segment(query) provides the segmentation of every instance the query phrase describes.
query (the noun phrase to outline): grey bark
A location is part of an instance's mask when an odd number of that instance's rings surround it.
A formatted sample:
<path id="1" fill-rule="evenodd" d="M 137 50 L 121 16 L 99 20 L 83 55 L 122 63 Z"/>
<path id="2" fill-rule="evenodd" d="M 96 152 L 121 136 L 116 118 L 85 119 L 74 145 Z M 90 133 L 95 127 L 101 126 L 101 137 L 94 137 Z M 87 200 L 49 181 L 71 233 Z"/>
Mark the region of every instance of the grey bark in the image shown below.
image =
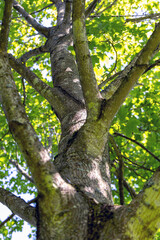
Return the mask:
<path id="1" fill-rule="evenodd" d="M 43 82 L 23 64 L 20 60 L 26 60 L 34 54 L 40 53 L 39 49 L 25 55 L 19 60 L 10 55 L 0 52 L 0 75 L 1 81 L 0 90 L 2 103 L 11 132 L 25 158 L 38 191 L 38 198 L 36 210 L 37 230 L 37 239 L 75 240 L 120 239 L 144 239 L 144 236 L 152 236 L 158 228 L 158 223 L 154 229 L 152 224 L 148 227 L 149 231 L 144 234 L 144 228 L 148 223 L 148 218 L 151 213 L 150 209 L 154 209 L 151 219 L 155 225 L 158 221 L 159 215 L 156 209 L 160 210 L 156 199 L 160 202 L 159 171 L 154 175 L 152 180 L 142 193 L 136 196 L 135 200 L 128 206 L 116 208 L 113 204 L 110 175 L 110 161 L 108 153 L 108 133 L 111 122 L 117 111 L 136 81 L 148 66 L 148 62 L 160 41 L 159 35 L 160 25 L 156 28 L 149 42 L 140 54 L 128 66 L 120 77 L 111 84 L 103 98 L 99 91 L 94 74 L 90 57 L 85 29 L 85 12 L 84 1 L 75 0 L 73 7 L 73 29 L 76 59 L 70 54 L 68 48 L 73 42 L 71 19 L 71 5 L 70 1 L 53 0 L 58 12 L 57 25 L 51 28 L 45 28 L 34 20 L 17 2 L 13 1 L 15 9 L 41 34 L 45 35 L 47 39 L 43 50 L 50 53 L 52 73 L 53 89 Z M 61 123 L 61 137 L 59 145 L 58 154 L 53 162 L 38 138 L 27 116 L 14 82 L 10 67 L 10 65 L 40 94 L 50 103 Z M 140 221 L 142 225 L 141 233 L 135 231 Z M 82 32 L 80 36 L 77 27 L 77 20 Z M 146 210 L 147 218 L 142 218 Z M 151 198 L 150 193 L 156 197 Z M 10 208 L 14 206 L 7 204 Z M 149 205 L 149 210 L 145 208 Z"/>

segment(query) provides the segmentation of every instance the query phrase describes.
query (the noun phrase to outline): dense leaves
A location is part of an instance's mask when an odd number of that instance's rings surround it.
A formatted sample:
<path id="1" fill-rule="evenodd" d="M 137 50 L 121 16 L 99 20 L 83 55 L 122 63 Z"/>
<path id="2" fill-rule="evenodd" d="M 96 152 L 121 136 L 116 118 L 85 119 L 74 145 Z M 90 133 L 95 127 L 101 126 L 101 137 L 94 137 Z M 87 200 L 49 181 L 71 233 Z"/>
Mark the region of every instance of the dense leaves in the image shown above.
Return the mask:
<path id="1" fill-rule="evenodd" d="M 160 155 L 160 119 L 160 67 L 156 66 L 142 76 L 115 117 L 110 130 L 110 133 L 115 140 L 124 162 L 124 178 L 137 194 L 142 188 L 147 179 L 149 179 L 155 170 L 159 167 Z M 160 10 L 160 1 L 144 1 L 137 0 L 133 2 L 128 0 L 119 1 L 110 8 L 106 8 L 111 4 L 106 0 L 98 4 L 96 9 L 86 21 L 87 27 L 87 33 L 92 60 L 98 83 L 99 84 L 106 80 L 106 85 L 112 81 L 111 76 L 124 69 L 124 68 L 142 48 L 153 31 L 157 19 L 149 16 L 158 14 Z M 43 144 L 48 150 L 53 159 L 57 155 L 60 136 L 60 125 L 48 102 L 44 99 L 23 79 L 18 74 L 14 72 L 14 78 L 23 103 L 30 120 L 34 127 Z M 10 160 L 14 160 L 29 174 L 25 161 L 10 133 L 2 108 L 0 108 L 0 185 L 17 194 L 29 194 L 36 197 L 36 190 L 33 184 L 26 179 L 13 165 Z M 45 38 L 41 36 L 13 9 L 12 19 L 9 38 L 9 50 L 17 59 L 27 51 L 45 44 Z M 31 1 L 25 0 L 20 2 L 27 12 L 29 12 L 39 22 L 48 27 L 56 23 L 56 10 L 53 4 L 49 1 Z M 31 68 L 42 80 L 52 86 L 50 61 L 48 54 L 44 54 L 39 57 L 33 57 L 27 62 L 27 66 Z M 111 141 L 109 147 L 112 164 L 112 184 L 115 204 L 120 204 L 118 185 L 118 177 L 116 172 L 119 167 L 119 158 Z M 5 239 L 11 239 L 12 231 L 22 231 L 22 220 L 17 220 L 13 217 L 0 231 Z M 129 192 L 125 188 L 125 204 L 129 203 L 132 199 Z M 2 15 L 4 4 L 3 0 L 0 3 L 0 20 L 2 20 Z M 159 59 L 160 53 L 157 53 L 151 63 Z M 69 50 L 74 54 L 72 45 Z M 92 1 L 86 1 L 88 5 Z"/>

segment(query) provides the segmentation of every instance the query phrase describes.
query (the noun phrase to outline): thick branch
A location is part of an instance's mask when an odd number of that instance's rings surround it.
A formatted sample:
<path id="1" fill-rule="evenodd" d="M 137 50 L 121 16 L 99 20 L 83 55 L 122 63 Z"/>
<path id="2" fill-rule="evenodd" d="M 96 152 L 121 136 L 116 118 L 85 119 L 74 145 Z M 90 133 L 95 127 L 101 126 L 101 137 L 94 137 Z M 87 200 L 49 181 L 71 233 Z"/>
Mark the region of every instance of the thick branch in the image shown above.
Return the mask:
<path id="1" fill-rule="evenodd" d="M 69 24 L 70 24 L 71 19 L 72 7 L 72 2 L 68 1 L 66 1 L 65 8 L 64 21 L 63 19 L 64 23 Z"/>
<path id="2" fill-rule="evenodd" d="M 18 60 L 14 58 L 10 53 L 9 55 L 9 60 L 11 67 L 19 73 L 22 77 L 26 79 L 29 84 L 39 93 L 46 99 L 48 100 L 48 101 L 54 109 L 59 115 L 60 119 L 61 117 L 61 116 L 65 114 L 65 109 L 62 103 L 64 96 L 57 88 L 52 89 L 51 87 L 38 78 L 39 77 L 28 68 Z"/>
<path id="3" fill-rule="evenodd" d="M 22 199 L 21 198 L 16 196 L 10 192 L 2 188 L 0 188 L 0 202 L 6 206 L 15 214 L 21 218 L 26 221 L 30 224 L 34 226 L 36 226 L 36 213 L 35 208 L 31 206 Z"/>
<path id="4" fill-rule="evenodd" d="M 105 120 L 107 115 L 107 119 L 111 119 L 107 122 L 109 123 L 109 121 L 111 122 L 116 113 L 133 87 L 139 78 L 145 71 L 148 68 L 150 59 L 151 59 L 155 50 L 156 50 L 160 43 L 160 22 L 159 22 L 144 48 L 141 50 L 139 54 L 135 57 L 134 64 L 132 64 L 130 69 L 127 73 L 123 78 L 122 82 L 119 87 L 113 95 L 108 101 L 105 108 L 104 113 L 104 118 Z"/>
<path id="5" fill-rule="evenodd" d="M 55 5 L 57 10 L 57 25 L 60 25 L 62 22 L 64 18 L 65 10 L 65 6 L 66 2 L 70 2 L 68 1 L 63 1 L 63 2 L 60 0 L 51 0 L 51 3 L 52 1 Z"/>
<path id="6" fill-rule="evenodd" d="M 128 206 L 121 207 L 114 212 L 114 218 L 106 222 L 104 229 L 101 234 L 101 240 L 106 236 L 110 239 L 153 239 L 154 235 L 159 228 L 160 210 L 160 173 L 158 170 L 153 176 L 147 183 L 144 188 Z M 114 225 L 114 231 L 112 231 L 113 227 Z"/>
<path id="7" fill-rule="evenodd" d="M 22 103 L 14 82 L 8 60 L 6 55 L 0 54 L 0 74 L 1 80 L 0 89 L 0 93 L 2 101 L 2 105 L 9 125 L 10 130 L 13 136 L 25 158 L 28 166 L 30 170 L 35 184 L 39 192 L 44 196 L 48 197 L 52 199 L 52 203 L 55 209 L 59 204 L 57 198 L 59 199 L 59 193 L 55 190 L 55 186 L 53 184 L 54 175 L 57 176 L 57 172 L 54 167 L 51 161 L 47 151 L 43 146 L 39 140 L 35 131 L 30 123 L 26 114 L 25 109 Z"/>
<path id="8" fill-rule="evenodd" d="M 7 51 L 8 44 L 8 40 L 10 25 L 12 10 L 12 4 L 13 0 L 7 0 L 9 1 L 5 1 L 5 5 L 4 9 L 2 22 L 0 36 L 0 51 Z"/>
<path id="9" fill-rule="evenodd" d="M 96 117 L 99 111 L 99 104 L 101 96 L 99 91 L 95 77 L 91 60 L 89 50 L 86 33 L 85 24 L 85 1 L 77 0 L 73 1 L 73 26 L 74 44 L 79 72 L 83 93 L 87 107 L 88 115 L 88 117 L 92 116 Z"/>
<path id="10" fill-rule="evenodd" d="M 33 28 L 39 32 L 39 34 L 41 34 L 45 36 L 46 37 L 48 37 L 49 33 L 49 28 L 45 27 L 37 22 L 30 14 L 28 14 L 25 10 L 17 1 L 13 0 L 13 7 L 25 18 L 28 23 L 32 25 Z"/>

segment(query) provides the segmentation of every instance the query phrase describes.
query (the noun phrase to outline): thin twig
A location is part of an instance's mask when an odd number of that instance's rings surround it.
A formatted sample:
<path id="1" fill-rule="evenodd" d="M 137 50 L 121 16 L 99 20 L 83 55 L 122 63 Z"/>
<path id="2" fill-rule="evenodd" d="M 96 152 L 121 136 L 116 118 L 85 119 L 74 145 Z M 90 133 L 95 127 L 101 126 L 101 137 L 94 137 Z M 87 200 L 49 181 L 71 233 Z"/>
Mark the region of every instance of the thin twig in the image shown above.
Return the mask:
<path id="1" fill-rule="evenodd" d="M 119 148 L 112 135 L 109 135 L 109 140 L 111 143 L 115 151 L 119 161 L 118 176 L 119 184 L 119 188 L 120 204 L 123 205 L 124 205 L 124 195 L 123 182 L 124 176 L 123 178 L 124 172 L 124 165 L 123 160 L 120 149 Z"/>
<path id="2" fill-rule="evenodd" d="M 157 60 L 147 68 L 143 74 L 144 74 L 156 66 L 158 66 L 160 63 L 160 59 Z"/>
<path id="3" fill-rule="evenodd" d="M 98 2 L 100 1 L 98 0 L 93 0 L 89 5 L 85 12 L 86 19 L 89 15 L 90 17 L 91 12 L 92 14 L 93 12 L 94 11 L 96 7 Z"/>
<path id="4" fill-rule="evenodd" d="M 114 0 L 112 3 L 103 10 L 101 12 L 97 12 L 98 15 L 100 15 L 105 11 L 109 9 L 114 5 L 116 4 L 118 0 Z"/>
<path id="5" fill-rule="evenodd" d="M 122 73 L 122 71 L 120 71 L 114 74 L 110 77 L 105 80 L 100 84 L 98 86 L 100 90 L 102 87 L 103 87 L 110 81 Z"/>
<path id="6" fill-rule="evenodd" d="M 32 15 L 40 12 L 46 9 L 47 8 L 48 8 L 54 5 L 53 3 L 51 4 L 50 4 L 46 6 L 41 9 L 30 13 L 30 15 Z"/>
<path id="7" fill-rule="evenodd" d="M 150 168 L 145 167 L 142 165 L 140 165 L 136 163 L 125 156 L 123 154 L 122 157 L 129 161 L 131 163 L 139 168 L 149 171 L 153 173 L 156 171 L 150 169 Z"/>
<path id="8" fill-rule="evenodd" d="M 137 195 L 134 189 L 129 185 L 127 181 L 123 178 L 123 184 L 126 189 L 129 193 L 132 199 L 134 199 Z M 113 162 L 111 164 L 115 169 L 115 173 L 118 179 L 118 170 Z"/>
<path id="9" fill-rule="evenodd" d="M 9 129 L 6 133 L 5 132 L 1 138 L 0 139 L 0 143 L 4 137 L 10 133 Z"/>
<path id="10" fill-rule="evenodd" d="M 160 13 L 152 13 L 154 14 L 150 14 L 137 18 L 130 18 L 126 19 L 126 22 L 130 22 L 128 21 L 133 22 L 138 22 L 150 19 L 154 20 L 153 19 L 155 20 L 160 17 Z"/>
<path id="11" fill-rule="evenodd" d="M 9 162 L 14 165 L 21 174 L 27 179 L 31 182 L 34 183 L 34 182 L 31 176 L 29 176 L 27 172 L 23 170 L 19 164 L 15 161 L 11 159 L 10 158 Z"/>
<path id="12" fill-rule="evenodd" d="M 21 78 L 23 91 L 23 104 L 25 107 L 26 103 L 26 96 L 25 85 L 24 78 Z"/>
<path id="13" fill-rule="evenodd" d="M 146 151 L 153 157 L 160 162 L 160 159 L 149 150 L 147 148 L 137 141 L 122 134 L 115 132 L 114 134 L 115 136 L 119 136 L 129 140 L 135 143 L 140 146 L 140 147 Z"/>
<path id="14" fill-rule="evenodd" d="M 15 215 L 13 212 L 11 215 L 7 217 L 4 221 L 0 223 L 0 228 L 2 228 L 5 224 L 6 223 L 14 217 Z"/>

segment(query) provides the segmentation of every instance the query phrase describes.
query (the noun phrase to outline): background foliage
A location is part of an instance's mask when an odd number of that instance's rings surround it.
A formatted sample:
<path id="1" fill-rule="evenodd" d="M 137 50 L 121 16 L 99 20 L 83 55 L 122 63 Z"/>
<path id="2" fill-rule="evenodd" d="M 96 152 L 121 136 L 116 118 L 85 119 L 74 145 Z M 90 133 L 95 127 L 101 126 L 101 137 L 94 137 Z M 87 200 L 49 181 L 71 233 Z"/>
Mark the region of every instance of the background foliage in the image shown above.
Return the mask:
<path id="1" fill-rule="evenodd" d="M 156 66 L 141 77 L 139 81 L 128 97 L 115 118 L 110 129 L 110 134 L 113 136 L 124 162 L 124 178 L 137 194 L 149 178 L 159 165 L 160 157 L 160 118 L 160 67 Z M 134 0 L 126 0 L 118 1 L 112 8 L 106 9 L 111 3 L 107 0 L 103 0 L 103 5 L 99 4 L 95 12 L 90 18 L 86 20 L 89 45 L 95 72 L 99 85 L 104 81 L 111 82 L 111 76 L 122 70 L 132 60 L 135 55 L 143 47 L 154 28 L 156 21 L 160 14 L 160 1 L 154 0 Z M 43 143 L 48 149 L 52 157 L 56 156 L 58 149 L 58 143 L 60 136 L 60 126 L 58 121 L 47 101 L 44 99 L 29 86 L 27 82 L 14 72 L 15 81 L 29 117 L 36 131 Z M 13 165 L 10 160 L 15 161 L 27 172 L 29 171 L 21 154 L 9 131 L 8 126 L 2 108 L 0 108 L 0 185 L 13 192 L 18 195 L 29 194 L 33 199 L 36 194 L 36 190 L 33 184 L 28 181 Z M 26 52 L 45 43 L 45 39 L 37 34 L 36 32 L 14 9 L 12 19 L 9 41 L 9 50 L 17 59 Z M 46 26 L 50 26 L 56 24 L 56 10 L 49 0 L 43 1 L 20 0 L 21 5 L 40 22 Z M 50 62 L 48 53 L 39 57 L 30 59 L 27 64 L 41 79 L 52 86 Z M 118 185 L 118 179 L 116 175 L 116 170 L 119 166 L 119 159 L 111 142 L 109 147 L 112 164 L 112 184 L 115 203 L 120 205 Z M 4 239 L 11 239 L 12 231 L 22 231 L 23 220 L 14 217 L 3 226 L 0 231 Z M 131 197 L 127 190 L 125 190 L 125 204 L 131 202 Z M 0 1 L 0 21 L 2 18 L 4 1 Z M 159 59 L 160 52 L 152 59 L 155 60 Z M 70 51 L 74 54 L 73 47 L 70 47 Z M 155 239 L 160 239 L 160 235 L 156 235 Z M 157 159 L 149 153 L 156 155 Z M 92 1 L 87 1 L 87 5 Z M 43 8 L 48 5 L 48 8 Z M 157 18 L 151 16 L 158 16 Z"/>

